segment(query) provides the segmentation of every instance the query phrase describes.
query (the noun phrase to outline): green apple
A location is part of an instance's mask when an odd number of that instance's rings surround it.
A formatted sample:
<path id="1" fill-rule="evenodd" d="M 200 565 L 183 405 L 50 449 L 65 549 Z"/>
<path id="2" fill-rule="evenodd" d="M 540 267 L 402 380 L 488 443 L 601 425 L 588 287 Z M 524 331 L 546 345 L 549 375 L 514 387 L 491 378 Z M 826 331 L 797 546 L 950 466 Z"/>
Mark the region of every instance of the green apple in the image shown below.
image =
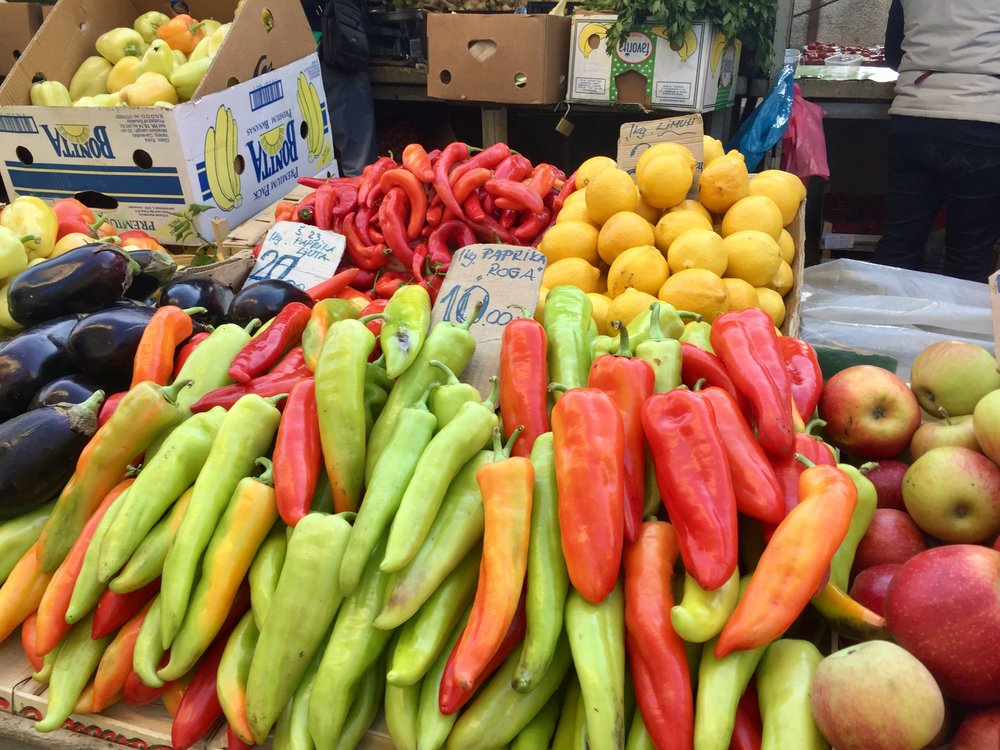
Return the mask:
<path id="1" fill-rule="evenodd" d="M 911 456 L 915 460 L 932 448 L 953 445 L 965 447 L 980 452 L 979 445 L 975 434 L 972 415 L 963 415 L 954 417 L 949 417 L 942 421 L 928 421 L 921 424 L 912 437 L 910 446 Z"/>
<path id="2" fill-rule="evenodd" d="M 976 405 L 973 415 L 973 422 L 975 435 L 982 451 L 996 463 L 1000 463 L 1000 390 L 994 390 L 982 397 Z"/>
<path id="3" fill-rule="evenodd" d="M 1000 372 L 995 358 L 988 350 L 970 342 L 952 340 L 933 343 L 918 354 L 910 369 L 910 384 L 922 408 L 928 413 L 936 417 L 940 415 L 939 408 L 944 408 L 948 415 L 955 416 L 972 414 L 977 402 L 989 392 L 1000 388 Z"/>

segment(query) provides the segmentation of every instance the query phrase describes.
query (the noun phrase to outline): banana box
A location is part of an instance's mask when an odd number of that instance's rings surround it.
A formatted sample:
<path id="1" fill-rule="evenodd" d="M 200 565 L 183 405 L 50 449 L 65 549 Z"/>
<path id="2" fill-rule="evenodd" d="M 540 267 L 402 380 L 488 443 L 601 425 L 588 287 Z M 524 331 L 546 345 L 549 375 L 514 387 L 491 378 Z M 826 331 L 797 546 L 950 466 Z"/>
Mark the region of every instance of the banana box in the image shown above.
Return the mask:
<path id="1" fill-rule="evenodd" d="M 51 10 L 51 6 L 34 3 L 15 3 L 5 2 L 0 4 L 0 80 L 7 75 L 17 60 L 21 55 Z"/>
<path id="2" fill-rule="evenodd" d="M 187 0 L 194 18 L 234 19 L 232 27 L 191 101 L 171 107 L 45 107 L 28 105 L 31 82 L 41 79 L 68 81 L 81 61 L 93 54 L 95 37 L 113 27 L 131 25 L 134 18 L 147 10 L 169 10 L 167 0 L 61 0 L 0 88 L 0 174 L 10 195 L 35 195 L 48 201 L 71 196 L 104 213 L 118 230 L 142 229 L 163 242 L 182 244 L 174 235 L 179 214 L 197 206 L 195 222 L 202 236 L 212 238 L 214 219 L 224 219 L 233 228 L 290 191 L 299 176 L 313 176 L 335 168 L 328 111 L 314 39 L 300 4 L 245 0 L 234 20 L 235 0 Z M 192 233 L 183 243 L 200 242 Z"/>
<path id="3" fill-rule="evenodd" d="M 631 104 L 647 109 L 668 109 L 682 111 L 703 111 L 729 106 L 734 99 L 739 47 L 738 43 L 731 43 L 706 20 L 693 23 L 681 43 L 671 42 L 665 26 L 647 23 L 637 25 L 622 37 L 609 55 L 607 35 L 618 16 L 605 13 L 578 12 L 573 15 L 570 50 L 568 101 L 595 104 Z"/>

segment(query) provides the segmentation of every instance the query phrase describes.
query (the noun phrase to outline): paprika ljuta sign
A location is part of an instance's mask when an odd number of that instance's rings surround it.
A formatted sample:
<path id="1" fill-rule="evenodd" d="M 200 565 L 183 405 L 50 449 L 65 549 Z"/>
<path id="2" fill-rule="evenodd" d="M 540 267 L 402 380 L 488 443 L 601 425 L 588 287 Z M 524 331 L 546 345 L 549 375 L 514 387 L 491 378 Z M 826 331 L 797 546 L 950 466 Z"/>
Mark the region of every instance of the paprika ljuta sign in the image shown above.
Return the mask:
<path id="1" fill-rule="evenodd" d="M 343 235 L 297 222 L 284 221 L 275 223 L 265 237 L 256 263 L 249 277 L 249 281 L 272 279 L 285 281 L 303 289 L 307 289 L 334 276 L 345 251 L 346 240 Z"/>
<path id="2" fill-rule="evenodd" d="M 533 315 L 537 303 L 547 258 L 535 248 L 495 244 L 477 244 L 464 247 L 456 252 L 432 310 L 432 325 L 444 321 L 461 324 L 480 305 L 479 316 L 470 329 L 477 342 L 476 351 L 461 380 L 476 386 L 485 398 L 491 390 L 490 377 L 498 372 L 501 340 L 505 325 L 521 315 Z"/>

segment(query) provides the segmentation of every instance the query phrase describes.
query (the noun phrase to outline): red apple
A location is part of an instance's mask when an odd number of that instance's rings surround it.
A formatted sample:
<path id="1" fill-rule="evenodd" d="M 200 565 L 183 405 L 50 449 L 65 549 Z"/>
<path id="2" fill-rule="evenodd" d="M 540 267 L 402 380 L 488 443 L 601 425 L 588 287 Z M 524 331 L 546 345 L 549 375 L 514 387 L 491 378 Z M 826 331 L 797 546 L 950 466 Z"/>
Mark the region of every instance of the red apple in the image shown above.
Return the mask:
<path id="1" fill-rule="evenodd" d="M 966 714 L 959 726 L 949 746 L 950 750 L 978 750 L 1000 748 L 1000 704 L 987 707 L 974 709 Z"/>
<path id="2" fill-rule="evenodd" d="M 886 591 L 896 573 L 902 566 L 898 563 L 890 563 L 866 568 L 857 574 L 851 586 L 849 593 L 851 598 L 880 615 L 884 616 L 884 602 Z"/>
<path id="3" fill-rule="evenodd" d="M 906 512 L 892 509 L 876 509 L 869 527 L 858 546 L 852 568 L 855 575 L 868 568 L 894 563 L 901 564 L 927 548 L 925 534 Z"/>
<path id="4" fill-rule="evenodd" d="M 955 417 L 950 417 L 942 421 L 928 421 L 921 424 L 912 437 L 910 445 L 911 458 L 915 460 L 933 448 L 947 446 L 958 446 L 981 452 L 975 433 L 972 415 L 962 415 Z"/>
<path id="5" fill-rule="evenodd" d="M 896 574 L 888 589 L 885 602 L 887 624 L 897 643 L 917 657 L 933 674 L 945 694 L 962 701 L 979 705 L 1000 702 L 1000 647 L 1000 553 L 987 547 L 963 544 L 942 546 L 922 552 L 906 562 Z"/>
<path id="6" fill-rule="evenodd" d="M 854 456 L 873 459 L 890 458 L 897 456 L 907 448 L 921 420 L 920 408 L 915 396 L 906 383 L 889 370 L 869 365 L 857 365 L 838 372 L 826 382 L 819 404 L 819 417 L 827 422 L 826 431 L 832 443 Z"/>
<path id="7" fill-rule="evenodd" d="M 863 472 L 876 488 L 879 508 L 890 508 L 900 510 L 905 510 L 902 495 L 902 484 L 905 473 L 909 465 L 903 462 L 889 459 L 884 459 L 877 462 L 873 468 Z"/>
<path id="8" fill-rule="evenodd" d="M 927 347 L 915 358 L 910 371 L 910 383 L 922 408 L 933 416 L 939 417 L 941 407 L 951 416 L 972 414 L 978 400 L 991 391 L 1000 388 L 1000 374 L 995 357 L 986 349 L 970 342 L 952 340 L 937 342 Z"/>

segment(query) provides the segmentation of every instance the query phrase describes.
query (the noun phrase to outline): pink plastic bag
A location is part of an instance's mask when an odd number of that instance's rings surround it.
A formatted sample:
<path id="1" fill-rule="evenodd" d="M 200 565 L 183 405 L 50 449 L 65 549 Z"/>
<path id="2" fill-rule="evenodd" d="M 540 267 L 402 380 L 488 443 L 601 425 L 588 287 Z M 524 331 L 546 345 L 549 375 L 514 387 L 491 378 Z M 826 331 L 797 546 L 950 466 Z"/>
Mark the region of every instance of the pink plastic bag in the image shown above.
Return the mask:
<path id="1" fill-rule="evenodd" d="M 826 145 L 822 119 L 825 113 L 820 106 L 802 98 L 800 86 L 796 82 L 790 120 L 782 142 L 781 168 L 798 176 L 804 181 L 813 176 L 830 179 Z"/>

